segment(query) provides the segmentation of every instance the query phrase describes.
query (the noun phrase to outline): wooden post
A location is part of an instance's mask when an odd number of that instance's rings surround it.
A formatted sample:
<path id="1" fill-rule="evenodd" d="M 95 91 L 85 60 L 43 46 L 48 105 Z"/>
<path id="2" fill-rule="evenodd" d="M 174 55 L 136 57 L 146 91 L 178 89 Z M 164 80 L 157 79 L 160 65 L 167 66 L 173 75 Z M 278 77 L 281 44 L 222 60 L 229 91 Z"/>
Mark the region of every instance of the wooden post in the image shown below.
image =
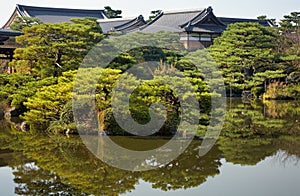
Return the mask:
<path id="1" fill-rule="evenodd" d="M 9 55 L 9 62 L 12 62 L 13 58 L 13 53 L 15 52 L 11 49 L 10 48 Z M 14 73 L 13 67 L 8 65 L 9 69 L 9 73 L 11 74 Z"/>
<path id="2" fill-rule="evenodd" d="M 189 38 L 190 40 L 189 36 L 189 32 L 187 32 L 187 50 L 189 50 L 190 46 L 189 40 L 190 42 Z"/>

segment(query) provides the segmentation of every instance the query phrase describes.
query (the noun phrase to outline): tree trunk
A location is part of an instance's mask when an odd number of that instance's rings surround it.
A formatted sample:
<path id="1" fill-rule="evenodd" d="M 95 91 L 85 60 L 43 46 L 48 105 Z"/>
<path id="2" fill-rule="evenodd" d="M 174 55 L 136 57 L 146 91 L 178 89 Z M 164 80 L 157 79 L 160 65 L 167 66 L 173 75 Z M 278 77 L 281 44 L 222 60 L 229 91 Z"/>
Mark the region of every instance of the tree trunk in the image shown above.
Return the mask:
<path id="1" fill-rule="evenodd" d="M 102 134 L 105 132 L 105 111 L 98 111 L 97 113 L 98 119 L 98 123 L 99 121 L 98 125 L 99 133 Z"/>

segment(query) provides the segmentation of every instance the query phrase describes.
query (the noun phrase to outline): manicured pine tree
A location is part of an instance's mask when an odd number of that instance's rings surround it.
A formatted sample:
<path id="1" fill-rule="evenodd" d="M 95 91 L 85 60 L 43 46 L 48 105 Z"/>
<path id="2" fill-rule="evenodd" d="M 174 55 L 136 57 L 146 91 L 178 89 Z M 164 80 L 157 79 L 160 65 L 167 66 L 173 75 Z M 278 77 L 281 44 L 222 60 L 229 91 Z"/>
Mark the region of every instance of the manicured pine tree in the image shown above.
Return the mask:
<path id="1" fill-rule="evenodd" d="M 264 27 L 258 23 L 236 23 L 228 26 L 227 30 L 219 37 L 215 39 L 214 44 L 208 49 L 211 55 L 218 65 L 223 74 L 225 83 L 229 89 L 230 93 L 233 90 L 238 91 L 251 90 L 247 85 L 253 78 L 254 74 L 268 70 L 276 70 L 277 68 L 274 62 L 275 54 L 274 56 L 274 51 L 277 41 L 277 36 L 274 30 L 268 27 Z"/>

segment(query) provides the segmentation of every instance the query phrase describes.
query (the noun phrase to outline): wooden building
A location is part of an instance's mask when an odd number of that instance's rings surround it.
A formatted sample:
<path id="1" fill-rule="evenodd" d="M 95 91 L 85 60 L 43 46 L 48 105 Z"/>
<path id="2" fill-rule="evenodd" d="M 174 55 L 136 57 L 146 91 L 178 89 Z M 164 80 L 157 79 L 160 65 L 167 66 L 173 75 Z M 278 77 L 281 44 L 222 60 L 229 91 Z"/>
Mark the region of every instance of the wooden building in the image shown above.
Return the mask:
<path id="1" fill-rule="evenodd" d="M 5 29 L 9 29 L 11 24 L 13 23 L 17 16 L 18 17 L 34 17 L 38 18 L 41 22 L 46 23 L 53 23 L 70 22 L 70 19 L 75 18 L 83 18 L 88 17 L 100 19 L 107 19 L 107 17 L 104 11 L 100 9 L 98 10 L 77 9 L 61 8 L 39 7 L 31 6 L 19 5 L 17 4 L 15 9 L 13 13 L 9 19 L 3 27 Z"/>
<path id="2" fill-rule="evenodd" d="M 17 47 L 22 47 L 15 43 L 15 37 L 21 35 L 21 32 L 16 32 L 10 31 L 11 24 L 15 21 L 17 17 L 34 17 L 38 18 L 40 22 L 45 23 L 53 23 L 70 22 L 70 19 L 75 18 L 82 18 L 89 17 L 99 19 L 108 19 L 103 9 L 96 10 L 78 9 L 60 8 L 40 7 L 20 5 L 17 4 L 15 9 L 11 16 L 0 31 L 0 53 L 1 65 L 0 72 L 5 72 L 10 73 L 14 72 L 12 68 L 8 66 L 8 62 L 12 60 L 14 51 Z"/>
<path id="3" fill-rule="evenodd" d="M 1 60 L 0 73 L 5 73 L 3 72 L 11 73 L 13 72 L 12 68 L 8 66 L 8 62 L 12 61 L 13 57 L 14 51 L 16 48 L 20 47 L 17 43 L 16 45 L 15 37 L 20 35 L 23 33 L 19 32 L 16 32 L 4 29 L 0 29 L 0 58 Z"/>
<path id="4" fill-rule="evenodd" d="M 257 22 L 264 26 L 273 26 L 274 24 L 269 20 L 248 19 L 236 18 L 215 17 L 212 7 L 209 7 L 205 9 L 188 10 L 180 11 L 165 12 L 161 12 L 154 20 L 140 28 L 141 31 L 146 32 L 152 33 L 160 31 L 164 31 L 175 32 L 180 34 L 180 41 L 184 44 L 186 48 L 190 50 L 194 50 L 208 47 L 213 44 L 213 40 L 217 37 L 221 35 L 222 33 L 227 27 L 230 24 L 238 22 Z"/>
<path id="5" fill-rule="evenodd" d="M 33 6 L 17 5 L 13 13 L 3 28 L 8 30 L 17 16 L 24 16 L 35 17 L 44 23 L 52 23 L 69 22 L 71 18 L 78 18 L 91 17 L 96 18 L 104 33 L 107 34 L 112 34 L 116 32 L 121 34 L 128 33 L 135 31 L 142 31 L 151 33 L 161 31 L 166 31 L 179 33 L 180 37 L 180 42 L 182 42 L 187 49 L 194 50 L 208 47 L 213 44 L 214 39 L 222 34 L 229 24 L 240 22 L 257 22 L 264 26 L 273 26 L 273 23 L 269 20 L 234 18 L 218 17 L 213 13 L 213 9 L 210 7 L 203 9 L 188 10 L 180 11 L 162 12 L 153 20 L 147 24 L 141 15 L 135 18 L 124 18 L 108 19 L 104 11 L 100 9 L 98 10 L 73 9 L 63 8 L 35 7 Z"/>

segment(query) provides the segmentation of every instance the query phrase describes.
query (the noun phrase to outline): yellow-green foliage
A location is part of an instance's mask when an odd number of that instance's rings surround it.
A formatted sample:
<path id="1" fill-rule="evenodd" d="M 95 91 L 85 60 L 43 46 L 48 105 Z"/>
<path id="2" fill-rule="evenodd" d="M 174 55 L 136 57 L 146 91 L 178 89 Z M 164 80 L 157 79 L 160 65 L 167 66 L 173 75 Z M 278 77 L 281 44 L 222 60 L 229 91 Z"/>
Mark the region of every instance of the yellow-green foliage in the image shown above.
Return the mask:
<path id="1" fill-rule="evenodd" d="M 64 73 L 61 77 L 58 78 L 58 84 L 53 85 L 41 88 L 35 95 L 28 99 L 29 100 L 23 104 L 30 110 L 24 114 L 23 118 L 26 122 L 36 124 L 41 124 L 46 123 L 50 121 L 57 120 L 59 119 L 60 112 L 61 112 L 65 104 L 72 99 L 73 81 L 77 71 L 69 71 Z"/>

